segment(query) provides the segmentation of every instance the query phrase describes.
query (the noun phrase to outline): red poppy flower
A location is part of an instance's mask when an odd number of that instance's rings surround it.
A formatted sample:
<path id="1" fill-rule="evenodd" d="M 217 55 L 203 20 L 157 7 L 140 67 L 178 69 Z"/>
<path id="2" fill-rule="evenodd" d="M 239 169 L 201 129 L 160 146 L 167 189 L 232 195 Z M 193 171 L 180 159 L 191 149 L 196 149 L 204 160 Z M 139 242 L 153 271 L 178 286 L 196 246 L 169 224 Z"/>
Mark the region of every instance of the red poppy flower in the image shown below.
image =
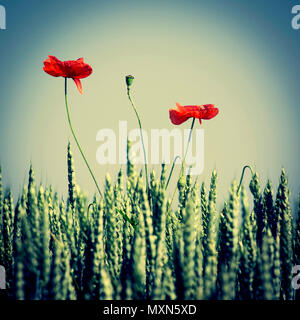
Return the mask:
<path id="1" fill-rule="evenodd" d="M 77 87 L 80 93 L 82 94 L 82 85 L 80 79 L 88 77 L 93 71 L 91 66 L 85 63 L 83 57 L 76 60 L 65 61 L 61 61 L 53 56 L 49 56 L 49 59 L 44 60 L 44 65 L 43 70 L 50 75 L 56 77 L 60 77 L 71 78 L 74 80 Z"/>
<path id="2" fill-rule="evenodd" d="M 170 118 L 172 123 L 176 125 L 178 125 L 184 122 L 190 118 L 195 118 L 199 119 L 200 124 L 202 123 L 201 119 L 206 120 L 208 120 L 213 118 L 218 114 L 219 110 L 219 109 L 214 106 L 213 104 L 199 105 L 192 105 L 182 106 L 178 103 L 176 103 L 177 109 L 170 109 L 169 112 Z"/>

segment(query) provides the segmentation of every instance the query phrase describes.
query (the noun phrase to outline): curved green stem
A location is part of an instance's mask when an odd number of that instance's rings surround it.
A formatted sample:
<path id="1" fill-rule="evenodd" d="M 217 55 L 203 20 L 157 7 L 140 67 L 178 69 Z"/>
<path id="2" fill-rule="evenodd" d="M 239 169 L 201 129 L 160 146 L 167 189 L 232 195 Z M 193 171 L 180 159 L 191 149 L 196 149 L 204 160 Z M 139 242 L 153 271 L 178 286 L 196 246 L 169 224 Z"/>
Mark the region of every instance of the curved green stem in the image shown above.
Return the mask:
<path id="1" fill-rule="evenodd" d="M 142 130 L 142 127 L 140 117 L 136 107 L 131 97 L 130 88 L 131 87 L 127 86 L 127 94 L 130 102 L 133 108 L 137 118 L 139 126 L 141 137 L 142 144 L 144 156 L 145 166 L 146 183 L 147 187 L 147 193 L 149 193 L 149 189 L 148 174 L 147 163 L 147 159 L 145 147 L 144 142 Z"/>
<path id="2" fill-rule="evenodd" d="M 245 171 L 247 168 L 251 171 L 252 176 L 254 175 L 252 167 L 248 165 L 246 165 L 245 167 L 244 165 L 242 172 L 239 184 L 237 191 L 237 194 L 239 194 L 239 192 L 243 179 Z"/>
<path id="3" fill-rule="evenodd" d="M 95 177 L 92 171 L 84 154 L 80 145 L 73 129 L 70 117 L 69 109 L 68 105 L 67 92 L 67 78 L 65 78 L 65 100 L 67 116 L 68 122 L 73 136 L 79 150 L 89 171 L 95 184 L 101 198 L 102 196 L 102 194 Z"/>
<path id="4" fill-rule="evenodd" d="M 183 172 L 184 168 L 184 166 L 185 162 L 189 147 L 191 139 L 192 133 L 194 126 L 195 122 L 195 118 L 193 118 L 189 134 L 188 141 L 184 157 L 182 163 L 180 172 L 179 177 L 180 178 Z M 168 209 L 170 208 L 172 204 L 177 190 L 177 185 L 173 193 L 170 204 Z"/>
<path id="5" fill-rule="evenodd" d="M 176 156 L 173 162 L 170 172 L 165 188 L 166 190 L 168 186 L 173 172 L 175 165 L 175 164 L 178 158 L 179 160 L 180 156 Z"/>

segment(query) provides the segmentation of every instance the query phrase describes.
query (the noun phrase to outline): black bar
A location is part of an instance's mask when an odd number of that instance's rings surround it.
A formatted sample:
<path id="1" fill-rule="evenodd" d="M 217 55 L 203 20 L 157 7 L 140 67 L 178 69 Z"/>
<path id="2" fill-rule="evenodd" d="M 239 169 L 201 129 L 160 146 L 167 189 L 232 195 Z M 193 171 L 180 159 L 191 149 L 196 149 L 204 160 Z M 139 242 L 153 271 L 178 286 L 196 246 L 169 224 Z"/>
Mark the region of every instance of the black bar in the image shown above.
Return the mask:
<path id="1" fill-rule="evenodd" d="M 20 317 L 20 319 L 43 319 L 46 317 L 54 320 L 61 319 L 82 319 L 86 320 L 101 319 L 183 319 L 183 317 L 189 319 L 203 319 L 206 317 L 213 319 L 220 316 L 225 319 L 235 317 L 243 318 L 245 315 L 256 318 L 263 312 L 267 312 L 268 318 L 283 312 L 287 315 L 299 311 L 300 303 L 296 301 L 22 301 L 0 300 L 0 319 L 5 314 L 9 315 L 10 319 Z"/>

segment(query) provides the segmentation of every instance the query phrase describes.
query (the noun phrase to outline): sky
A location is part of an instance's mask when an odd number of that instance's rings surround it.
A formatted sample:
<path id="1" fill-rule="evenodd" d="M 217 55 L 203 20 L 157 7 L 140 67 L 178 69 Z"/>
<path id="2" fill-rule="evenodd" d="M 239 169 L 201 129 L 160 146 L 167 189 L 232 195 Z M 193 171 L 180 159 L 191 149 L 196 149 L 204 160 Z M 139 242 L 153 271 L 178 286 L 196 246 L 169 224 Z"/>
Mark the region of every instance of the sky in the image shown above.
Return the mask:
<path id="1" fill-rule="evenodd" d="M 216 169 L 218 173 L 218 190 L 221 200 L 227 198 L 227 192 L 233 179 L 239 180 L 243 165 L 251 165 L 258 171 L 263 187 L 267 179 L 271 179 L 276 189 L 282 166 L 286 169 L 294 202 L 300 191 L 298 162 L 300 154 L 299 103 L 300 93 L 299 88 L 300 30 L 294 30 L 291 25 L 293 1 L 280 0 L 269 2 L 257 0 L 250 1 L 228 0 L 224 1 L 160 0 L 147 1 L 139 0 L 34 1 L 0 0 L 0 4 L 6 8 L 7 30 L 0 30 L 0 161 L 5 185 L 11 187 L 16 195 L 27 181 L 30 161 L 33 165 L 38 182 L 53 185 L 55 190 L 63 194 L 67 192 L 67 175 L 66 150 L 68 141 L 72 143 L 77 181 L 81 188 L 91 195 L 97 190 L 76 147 L 67 123 L 64 101 L 64 79 L 51 77 L 42 71 L 43 61 L 51 54 L 62 60 L 71 60 L 83 57 L 93 68 L 93 73 L 89 78 L 82 80 L 84 93 L 80 96 L 73 82 L 69 81 L 69 100 L 72 122 L 81 144 L 101 186 L 107 171 L 114 180 L 120 165 L 100 165 L 95 158 L 100 144 L 96 139 L 97 132 L 104 128 L 110 128 L 118 134 L 119 121 L 128 121 L 128 131 L 138 127 L 135 115 L 126 96 L 125 76 L 132 73 L 135 77 L 132 93 L 142 120 L 143 127 L 148 133 L 152 129 L 175 129 L 169 118 L 169 108 L 174 108 L 176 102 L 186 105 L 214 103 L 221 110 L 215 119 L 195 125 L 205 131 L 204 169 L 198 180 L 208 184 L 212 170 Z M 176 128 L 182 130 L 190 128 L 189 121 Z M 248 174 L 244 183 L 250 182 Z"/>

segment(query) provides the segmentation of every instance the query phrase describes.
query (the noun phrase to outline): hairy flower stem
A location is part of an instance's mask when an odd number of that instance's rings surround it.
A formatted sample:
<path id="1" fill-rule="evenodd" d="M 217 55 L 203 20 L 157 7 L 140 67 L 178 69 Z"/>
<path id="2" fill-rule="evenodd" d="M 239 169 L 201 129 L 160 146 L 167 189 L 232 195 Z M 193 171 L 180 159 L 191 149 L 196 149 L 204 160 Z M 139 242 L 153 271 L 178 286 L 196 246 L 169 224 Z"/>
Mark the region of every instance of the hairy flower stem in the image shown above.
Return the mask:
<path id="1" fill-rule="evenodd" d="M 73 136 L 78 148 L 91 175 L 94 182 L 99 193 L 100 197 L 102 197 L 102 193 L 99 187 L 95 177 L 92 171 L 84 154 L 76 136 L 71 122 L 68 104 L 67 91 L 67 78 L 65 78 L 65 100 L 67 116 L 69 125 Z"/>
<path id="2" fill-rule="evenodd" d="M 188 141 L 186 149 L 182 163 L 180 172 L 179 177 L 180 178 L 183 172 L 184 168 L 184 166 L 185 162 L 189 147 L 191 139 L 193 128 L 194 128 L 195 118 L 193 118 L 189 134 Z M 174 199 L 176 193 L 177 187 L 177 185 L 173 193 L 170 204 L 169 205 L 168 209 L 170 209 Z M 169 178 L 170 180 L 170 177 Z"/>
<path id="3" fill-rule="evenodd" d="M 239 192 L 243 179 L 245 171 L 247 168 L 251 171 L 252 177 L 254 174 L 252 167 L 248 165 L 246 165 L 245 167 L 244 165 L 242 172 L 238 188 L 237 190 L 237 194 L 239 194 Z"/>
<path id="4" fill-rule="evenodd" d="M 130 86 L 127 85 L 127 94 L 130 102 L 133 108 L 137 118 L 139 126 L 141 136 L 141 140 L 143 149 L 145 165 L 146 184 L 147 186 L 147 193 L 149 196 L 149 186 L 148 177 L 147 160 L 146 152 L 145 148 L 143 135 L 142 130 L 142 126 L 139 114 L 135 105 L 131 97 Z"/>

